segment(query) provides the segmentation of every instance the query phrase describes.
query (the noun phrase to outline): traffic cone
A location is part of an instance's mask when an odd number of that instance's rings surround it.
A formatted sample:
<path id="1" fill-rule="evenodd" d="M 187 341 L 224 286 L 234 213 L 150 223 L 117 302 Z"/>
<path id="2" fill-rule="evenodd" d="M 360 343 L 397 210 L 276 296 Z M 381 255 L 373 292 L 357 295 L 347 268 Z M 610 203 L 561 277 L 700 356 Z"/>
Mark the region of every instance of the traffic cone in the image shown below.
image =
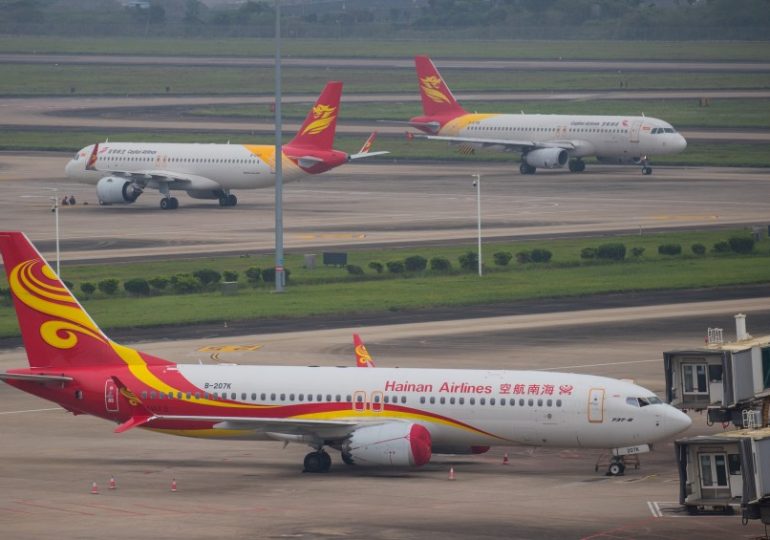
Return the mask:
<path id="1" fill-rule="evenodd" d="M 171 490 L 172 492 L 176 492 L 177 490 L 177 484 L 175 479 L 172 479 L 171 486 Z"/>
<path id="2" fill-rule="evenodd" d="M 503 457 L 502 464 L 505 465 L 509 465 L 509 456 L 507 452 L 506 452 Z"/>
<path id="3" fill-rule="evenodd" d="M 112 476 L 109 481 L 108 489 L 111 490 L 115 490 L 116 488 L 116 482 L 114 476 Z"/>
<path id="4" fill-rule="evenodd" d="M 93 494 L 99 494 L 99 490 L 96 482 L 94 481 L 92 484 L 91 490 L 90 493 Z"/>
<path id="5" fill-rule="evenodd" d="M 456 479 L 454 468 L 450 466 L 448 480 L 453 481 Z"/>

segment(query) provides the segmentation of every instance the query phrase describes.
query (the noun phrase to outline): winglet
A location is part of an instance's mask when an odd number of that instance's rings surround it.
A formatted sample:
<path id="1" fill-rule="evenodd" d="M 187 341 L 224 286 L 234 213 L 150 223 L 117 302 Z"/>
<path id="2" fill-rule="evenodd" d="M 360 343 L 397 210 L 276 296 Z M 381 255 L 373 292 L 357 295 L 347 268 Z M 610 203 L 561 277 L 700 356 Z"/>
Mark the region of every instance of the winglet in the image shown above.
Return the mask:
<path id="1" fill-rule="evenodd" d="M 367 139 L 361 148 L 358 153 L 360 154 L 367 153 L 370 151 L 373 144 L 377 136 L 377 131 L 373 131 Z"/>
<path id="2" fill-rule="evenodd" d="M 359 335 L 354 333 L 353 337 L 355 349 L 356 363 L 357 367 L 372 368 L 376 366 L 372 358 L 368 352 L 365 345 L 361 339 Z"/>

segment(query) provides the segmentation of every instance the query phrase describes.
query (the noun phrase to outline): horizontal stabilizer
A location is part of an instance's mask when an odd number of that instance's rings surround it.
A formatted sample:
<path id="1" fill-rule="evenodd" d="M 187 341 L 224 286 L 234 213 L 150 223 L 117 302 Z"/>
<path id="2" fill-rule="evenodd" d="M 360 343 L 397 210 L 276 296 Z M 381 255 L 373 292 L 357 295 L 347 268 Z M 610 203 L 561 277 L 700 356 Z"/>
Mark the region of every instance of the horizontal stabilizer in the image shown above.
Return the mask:
<path id="1" fill-rule="evenodd" d="M 45 383 L 64 383 L 73 381 L 73 377 L 54 375 L 17 374 L 9 373 L 0 373 L 0 380 L 11 380 L 32 382 Z"/>
<path id="2" fill-rule="evenodd" d="M 361 153 L 353 154 L 349 156 L 349 160 L 363 159 L 364 158 L 382 155 L 389 154 L 389 151 L 377 151 L 375 152 L 365 152 Z"/>

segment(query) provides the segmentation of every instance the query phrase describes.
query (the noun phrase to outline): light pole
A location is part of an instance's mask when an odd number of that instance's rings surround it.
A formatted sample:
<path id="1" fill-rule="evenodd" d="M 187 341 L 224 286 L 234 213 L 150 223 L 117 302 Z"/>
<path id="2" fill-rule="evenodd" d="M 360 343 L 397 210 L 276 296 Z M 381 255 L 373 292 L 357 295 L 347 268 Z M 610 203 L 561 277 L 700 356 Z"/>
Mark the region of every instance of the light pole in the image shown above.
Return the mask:
<path id="1" fill-rule="evenodd" d="M 282 209 L 282 129 L 281 106 L 281 57 L 280 44 L 281 40 L 280 31 L 280 0 L 275 0 L 275 130 L 275 242 L 276 246 L 275 261 L 275 292 L 283 292 L 284 286 L 283 222 Z"/>
<path id="2" fill-rule="evenodd" d="M 481 175 L 478 173 L 472 175 L 474 179 L 473 185 L 475 186 L 476 190 L 477 214 L 477 228 L 478 250 L 478 275 L 482 277 L 482 247 L 481 224 Z"/>
<path id="3" fill-rule="evenodd" d="M 60 237 L 59 214 L 59 207 L 58 188 L 44 188 L 54 193 L 50 196 L 38 195 L 22 195 L 22 198 L 47 198 L 52 201 L 51 213 L 52 211 L 55 216 L 55 235 L 56 257 L 56 273 L 61 279 L 60 270 Z"/>

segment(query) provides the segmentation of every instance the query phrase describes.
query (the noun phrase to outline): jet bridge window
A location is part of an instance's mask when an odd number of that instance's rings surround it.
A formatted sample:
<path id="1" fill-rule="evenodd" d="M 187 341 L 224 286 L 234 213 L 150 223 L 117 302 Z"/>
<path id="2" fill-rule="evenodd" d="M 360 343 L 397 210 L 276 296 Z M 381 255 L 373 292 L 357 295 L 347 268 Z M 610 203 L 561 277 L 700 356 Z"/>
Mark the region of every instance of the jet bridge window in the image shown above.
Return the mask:
<path id="1" fill-rule="evenodd" d="M 708 394 L 708 388 L 706 372 L 707 364 L 682 364 L 683 392 L 686 394 Z"/>

